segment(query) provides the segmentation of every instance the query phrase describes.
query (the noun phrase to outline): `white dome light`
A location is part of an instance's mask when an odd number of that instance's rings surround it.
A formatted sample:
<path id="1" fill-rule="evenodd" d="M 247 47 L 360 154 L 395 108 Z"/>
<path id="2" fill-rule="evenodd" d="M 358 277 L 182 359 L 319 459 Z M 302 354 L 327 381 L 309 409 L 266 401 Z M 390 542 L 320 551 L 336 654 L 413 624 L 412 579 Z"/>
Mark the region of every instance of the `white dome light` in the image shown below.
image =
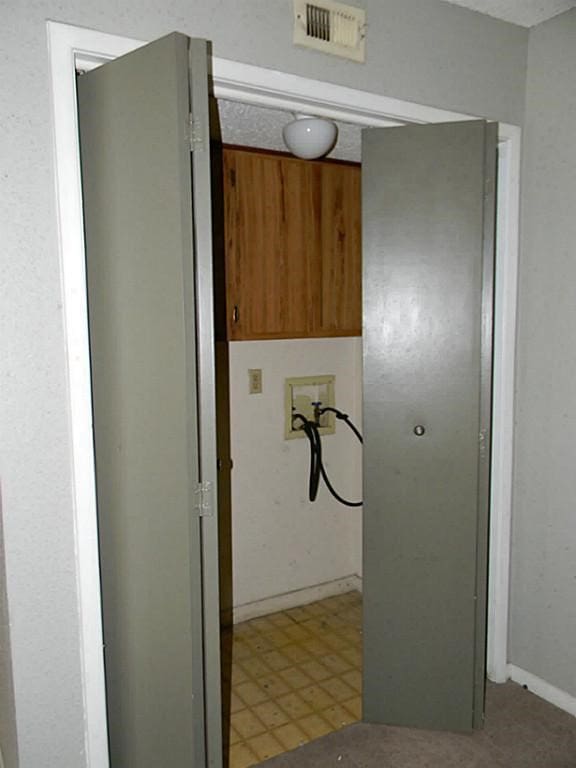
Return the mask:
<path id="1" fill-rule="evenodd" d="M 326 155 L 335 145 L 338 131 L 335 123 L 330 120 L 301 115 L 283 127 L 283 139 L 290 152 L 296 156 L 305 159 L 315 159 Z"/>

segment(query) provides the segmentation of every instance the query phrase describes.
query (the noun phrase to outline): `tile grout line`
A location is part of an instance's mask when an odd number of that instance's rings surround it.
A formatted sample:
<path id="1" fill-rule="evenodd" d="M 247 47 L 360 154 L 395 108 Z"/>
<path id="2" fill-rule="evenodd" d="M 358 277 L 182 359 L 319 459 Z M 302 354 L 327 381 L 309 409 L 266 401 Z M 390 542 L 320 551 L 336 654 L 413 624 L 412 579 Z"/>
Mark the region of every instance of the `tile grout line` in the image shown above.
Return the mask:
<path id="1" fill-rule="evenodd" d="M 345 651 L 354 651 L 351 634 L 359 645 L 360 594 L 351 601 L 347 594 L 248 621 L 231 629 L 231 691 L 239 704 L 231 713 L 230 768 L 246 768 L 259 759 L 267 759 L 285 749 L 293 748 L 359 719 L 360 692 L 361 682 L 357 687 L 344 679 L 343 675 L 360 674 L 358 649 L 354 661 L 342 655 Z M 321 647 L 321 653 L 316 653 L 305 646 L 323 635 L 325 640 L 339 636 L 341 641 Z M 237 725 L 239 715 L 245 712 L 255 720 L 257 731 L 240 730 Z M 266 705 L 276 708 L 282 716 L 275 725 L 270 717 L 270 725 L 261 717 Z M 319 665 L 328 675 L 318 679 L 301 668 L 312 663 Z M 285 692 L 275 694 L 261 684 L 265 678 L 279 681 Z M 238 691 L 238 687 L 251 685 L 259 697 L 251 703 Z M 266 663 L 265 655 L 277 652 L 283 659 L 281 667 L 275 668 Z M 322 704 L 302 695 L 312 689 L 321 692 L 325 698 Z M 328 658 L 339 659 L 340 669 L 335 671 L 321 662 Z M 282 741 L 279 732 L 288 733 L 292 727 L 292 734 L 297 733 L 297 741 L 287 739 Z M 237 683 L 233 682 L 235 668 L 241 670 L 243 677 Z M 234 653 L 235 645 L 243 645 L 244 649 L 240 657 Z M 255 660 L 261 664 L 262 673 L 251 663 L 247 669 L 245 664 Z M 268 744 L 259 755 L 254 745 Z M 292 711 L 287 707 L 288 697 L 292 697 Z M 327 716 L 330 711 L 335 715 L 333 723 Z M 338 684 L 345 687 L 337 696 Z M 288 646 L 292 649 L 290 654 L 283 653 Z M 286 627 L 300 632 L 285 632 Z M 311 727 L 310 722 L 315 722 L 316 730 Z M 274 646 L 274 640 L 281 643 Z"/>

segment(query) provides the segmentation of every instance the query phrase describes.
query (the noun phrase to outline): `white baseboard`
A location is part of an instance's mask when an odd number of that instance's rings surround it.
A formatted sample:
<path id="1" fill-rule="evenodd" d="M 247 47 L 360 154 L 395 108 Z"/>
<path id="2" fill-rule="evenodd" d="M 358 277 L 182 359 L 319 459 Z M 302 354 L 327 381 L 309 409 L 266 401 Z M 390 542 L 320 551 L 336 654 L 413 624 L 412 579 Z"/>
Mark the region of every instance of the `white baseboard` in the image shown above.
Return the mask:
<path id="1" fill-rule="evenodd" d="M 508 664 L 508 672 L 510 679 L 519 684 L 527 687 L 527 689 L 541 698 L 576 717 L 576 697 L 554 686 L 542 679 L 512 664 Z"/>
<path id="2" fill-rule="evenodd" d="M 362 591 L 362 579 L 356 575 L 350 575 L 340 579 L 278 595 L 273 596 L 257 601 L 234 607 L 232 613 L 233 623 L 237 623 L 280 611 L 311 603 L 329 597 L 355 590 Z"/>

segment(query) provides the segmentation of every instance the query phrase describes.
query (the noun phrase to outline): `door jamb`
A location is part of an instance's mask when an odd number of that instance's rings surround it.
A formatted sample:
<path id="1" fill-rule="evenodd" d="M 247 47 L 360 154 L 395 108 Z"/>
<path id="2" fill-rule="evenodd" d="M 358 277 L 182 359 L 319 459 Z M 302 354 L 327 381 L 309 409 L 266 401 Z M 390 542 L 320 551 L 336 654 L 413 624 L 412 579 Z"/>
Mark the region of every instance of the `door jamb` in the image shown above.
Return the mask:
<path id="1" fill-rule="evenodd" d="M 85 289 L 84 240 L 75 77 L 77 70 L 89 69 L 143 46 L 144 42 L 50 21 L 47 25 L 51 76 L 53 144 L 57 209 L 58 242 L 61 274 L 67 366 L 78 600 L 81 647 L 82 686 L 85 718 L 85 745 L 87 765 L 93 768 L 108 768 L 108 755 L 95 488 L 87 314 Z M 492 477 L 489 570 L 487 673 L 494 682 L 504 682 L 508 678 L 507 651 L 512 474 L 513 409 L 519 231 L 519 180 L 521 129 L 517 126 L 499 123 L 499 186 L 495 313 Z M 372 126 L 469 120 L 477 117 L 438 109 L 332 84 L 213 57 L 214 96 L 267 107 L 314 114 Z"/>

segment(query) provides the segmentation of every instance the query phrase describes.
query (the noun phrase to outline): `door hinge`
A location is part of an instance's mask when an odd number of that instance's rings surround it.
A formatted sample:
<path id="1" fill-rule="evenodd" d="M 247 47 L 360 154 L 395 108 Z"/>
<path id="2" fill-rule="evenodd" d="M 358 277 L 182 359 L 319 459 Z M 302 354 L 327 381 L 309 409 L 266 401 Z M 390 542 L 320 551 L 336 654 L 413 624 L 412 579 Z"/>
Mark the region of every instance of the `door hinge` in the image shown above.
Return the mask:
<path id="1" fill-rule="evenodd" d="M 213 483 L 209 481 L 206 481 L 197 483 L 194 492 L 194 497 L 193 512 L 199 517 L 212 517 L 214 513 L 213 506 Z"/>
<path id="2" fill-rule="evenodd" d="M 491 174 L 487 174 L 485 178 L 484 191 L 485 197 L 493 197 L 495 190 L 495 177 Z"/>
<path id="3" fill-rule="evenodd" d="M 193 152 L 197 150 L 203 151 L 205 148 L 205 139 L 202 120 L 201 121 L 190 114 L 189 117 L 189 132 L 188 130 L 190 151 Z"/>
<path id="4" fill-rule="evenodd" d="M 479 433 L 479 454 L 481 460 L 485 460 L 487 455 L 487 429 L 481 429 Z"/>

